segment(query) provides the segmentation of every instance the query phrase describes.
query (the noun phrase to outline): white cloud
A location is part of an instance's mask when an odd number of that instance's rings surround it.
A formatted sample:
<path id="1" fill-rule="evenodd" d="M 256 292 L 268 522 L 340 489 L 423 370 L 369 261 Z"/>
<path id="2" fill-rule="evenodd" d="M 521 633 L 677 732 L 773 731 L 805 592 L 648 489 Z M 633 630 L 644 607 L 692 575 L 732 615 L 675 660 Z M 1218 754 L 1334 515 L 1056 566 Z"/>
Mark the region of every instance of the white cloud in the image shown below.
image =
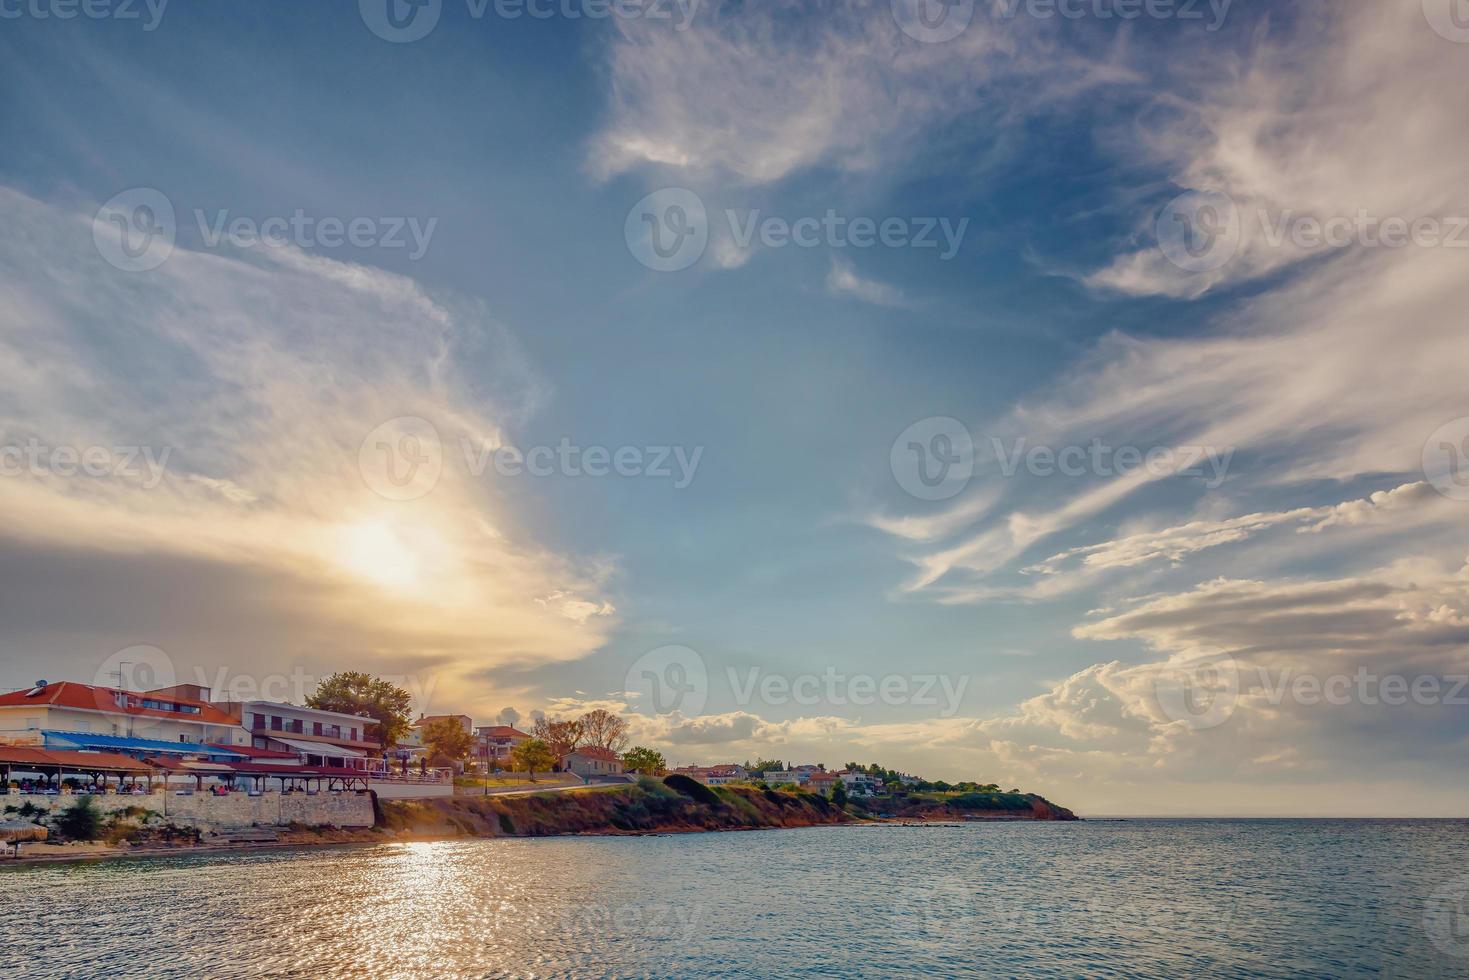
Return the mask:
<path id="1" fill-rule="evenodd" d="M 92 246 L 90 220 L 8 190 L 0 190 L 0 212 L 9 231 L 0 241 L 0 425 L 6 444 L 141 446 L 168 451 L 167 468 L 155 490 L 135 480 L 40 474 L 0 480 L 10 546 L 87 554 L 93 569 L 116 568 L 104 591 L 146 589 L 146 577 L 126 573 L 131 565 L 187 570 L 189 577 L 216 576 L 209 603 L 160 627 L 181 639 L 168 653 L 181 663 L 224 664 L 238 673 L 355 668 L 440 674 L 466 701 L 485 691 L 485 670 L 493 665 L 576 658 L 598 648 L 613 620 L 613 607 L 602 594 L 611 567 L 551 553 L 523 535 L 489 482 L 474 478 L 459 454 L 460 439 L 500 441 L 504 425 L 522 419 L 545 397 L 541 384 L 523 368 L 512 337 L 474 306 L 431 297 L 406 277 L 284 249 L 261 249 L 230 256 L 177 250 L 153 273 L 127 274 L 105 264 Z M 439 443 L 423 447 L 443 465 L 436 487 L 417 500 L 390 500 L 375 492 L 360 449 L 375 426 L 403 415 L 431 420 Z M 15 624 L 16 629 L 70 630 L 71 623 Z M 178 624 L 193 617 L 200 621 L 186 636 Z"/>
<path id="2" fill-rule="evenodd" d="M 849 295 L 871 304 L 891 307 L 904 305 L 906 301 L 901 290 L 888 284 L 861 277 L 849 262 L 833 257 L 826 281 L 827 290 L 834 295 Z"/>

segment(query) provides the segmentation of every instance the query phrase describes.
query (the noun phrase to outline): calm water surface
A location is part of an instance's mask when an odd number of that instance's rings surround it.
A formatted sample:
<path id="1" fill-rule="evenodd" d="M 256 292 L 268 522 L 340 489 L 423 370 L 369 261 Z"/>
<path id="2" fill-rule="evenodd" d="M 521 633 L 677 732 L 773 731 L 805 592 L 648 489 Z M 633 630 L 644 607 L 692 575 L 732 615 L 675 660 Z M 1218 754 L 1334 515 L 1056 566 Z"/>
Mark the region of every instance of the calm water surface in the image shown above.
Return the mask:
<path id="1" fill-rule="evenodd" d="M 1000 824 L 939 828 L 863 827 L 657 837 L 473 841 L 312 849 L 0 870 L 0 977 L 831 977 L 982 976 L 1051 977 L 1469 977 L 1469 823 L 1455 821 L 1131 821 L 1070 824 Z"/>

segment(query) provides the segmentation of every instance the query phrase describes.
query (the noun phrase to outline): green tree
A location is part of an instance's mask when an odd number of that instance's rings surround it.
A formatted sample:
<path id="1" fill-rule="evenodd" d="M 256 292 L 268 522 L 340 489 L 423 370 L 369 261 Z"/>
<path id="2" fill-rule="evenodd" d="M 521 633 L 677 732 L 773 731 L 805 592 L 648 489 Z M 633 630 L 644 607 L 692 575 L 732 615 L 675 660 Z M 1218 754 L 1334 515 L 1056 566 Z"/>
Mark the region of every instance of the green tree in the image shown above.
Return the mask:
<path id="1" fill-rule="evenodd" d="M 844 782 L 839 780 L 833 785 L 830 798 L 832 803 L 837 806 L 843 808 L 847 805 L 849 797 Z"/>
<path id="2" fill-rule="evenodd" d="M 530 781 L 535 782 L 535 772 L 549 770 L 558 760 L 556 755 L 546 742 L 538 738 L 531 738 L 513 747 L 511 751 L 511 763 L 517 770 L 526 771 L 530 776 Z"/>
<path id="3" fill-rule="evenodd" d="M 747 771 L 754 772 L 785 771 L 785 764 L 779 760 L 769 760 L 761 759 L 755 763 L 753 768 L 746 766 Z"/>
<path id="4" fill-rule="evenodd" d="M 465 729 L 459 719 L 454 717 L 443 717 L 429 722 L 421 729 L 421 737 L 430 758 L 436 760 L 446 760 L 457 763 L 466 758 L 474 750 L 475 742 L 473 734 Z"/>
<path id="5" fill-rule="evenodd" d="M 308 707 L 369 717 L 373 722 L 374 734 L 387 749 L 396 746 L 410 729 L 412 698 L 408 692 L 389 682 L 360 671 L 347 671 L 333 674 L 320 682 L 316 690 L 307 700 Z"/>
<path id="6" fill-rule="evenodd" d="M 555 757 L 554 764 L 560 764 L 581 742 L 583 733 L 580 721 L 542 718 L 537 718 L 532 727 L 532 735 L 546 745 Z"/>
<path id="7" fill-rule="evenodd" d="M 71 806 L 61 811 L 54 819 L 54 826 L 68 839 L 80 841 L 94 841 L 101 835 L 102 817 L 96 806 L 92 796 L 86 795 L 77 798 Z"/>
<path id="8" fill-rule="evenodd" d="M 664 755 L 652 749 L 639 746 L 628 750 L 623 757 L 623 762 L 626 770 L 656 775 L 666 771 L 667 765 Z"/>

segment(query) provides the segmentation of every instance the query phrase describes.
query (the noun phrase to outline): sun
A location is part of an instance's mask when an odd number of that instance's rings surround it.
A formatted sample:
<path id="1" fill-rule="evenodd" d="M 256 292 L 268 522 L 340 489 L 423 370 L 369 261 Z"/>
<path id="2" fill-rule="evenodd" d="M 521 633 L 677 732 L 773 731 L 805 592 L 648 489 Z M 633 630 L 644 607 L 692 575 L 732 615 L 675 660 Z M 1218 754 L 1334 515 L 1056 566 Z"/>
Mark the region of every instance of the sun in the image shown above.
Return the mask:
<path id="1" fill-rule="evenodd" d="M 423 583 L 425 571 L 425 549 L 433 544 L 419 534 L 409 535 L 384 520 L 344 526 L 340 532 L 336 558 L 347 570 L 379 586 L 400 591 L 415 588 Z"/>

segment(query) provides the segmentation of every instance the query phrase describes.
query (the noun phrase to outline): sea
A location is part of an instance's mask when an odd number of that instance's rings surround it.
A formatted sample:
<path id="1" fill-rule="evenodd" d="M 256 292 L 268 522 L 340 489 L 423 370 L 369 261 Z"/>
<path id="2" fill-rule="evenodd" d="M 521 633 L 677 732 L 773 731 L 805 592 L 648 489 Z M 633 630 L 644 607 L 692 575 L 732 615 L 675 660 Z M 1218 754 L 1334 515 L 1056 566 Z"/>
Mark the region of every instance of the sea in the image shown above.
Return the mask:
<path id="1" fill-rule="evenodd" d="M 1294 977 L 1469 978 L 1469 821 L 1413 820 L 1140 820 L 859 826 L 658 836 L 464 840 L 257 850 L 0 868 L 0 977 L 416 978 L 985 977 Z"/>

